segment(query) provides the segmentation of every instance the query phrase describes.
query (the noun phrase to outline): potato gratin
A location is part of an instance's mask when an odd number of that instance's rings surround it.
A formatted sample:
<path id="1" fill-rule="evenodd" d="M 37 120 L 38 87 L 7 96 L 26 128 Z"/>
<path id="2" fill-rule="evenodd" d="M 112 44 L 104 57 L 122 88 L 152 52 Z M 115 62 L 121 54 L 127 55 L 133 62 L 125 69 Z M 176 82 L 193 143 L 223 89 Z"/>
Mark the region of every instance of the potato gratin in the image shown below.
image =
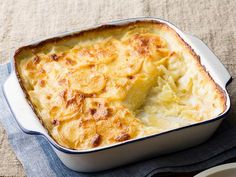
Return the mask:
<path id="1" fill-rule="evenodd" d="M 20 82 L 33 109 L 56 142 L 65 147 L 73 149 L 87 149 L 104 146 L 170 130 L 214 118 L 225 110 L 225 100 L 224 93 L 211 78 L 201 65 L 198 57 L 186 43 L 180 38 L 176 32 L 166 25 L 153 22 L 137 22 L 128 25 L 118 26 L 107 26 L 86 31 L 66 37 L 50 39 L 33 46 L 24 47 L 18 50 L 15 55 L 16 68 Z"/>

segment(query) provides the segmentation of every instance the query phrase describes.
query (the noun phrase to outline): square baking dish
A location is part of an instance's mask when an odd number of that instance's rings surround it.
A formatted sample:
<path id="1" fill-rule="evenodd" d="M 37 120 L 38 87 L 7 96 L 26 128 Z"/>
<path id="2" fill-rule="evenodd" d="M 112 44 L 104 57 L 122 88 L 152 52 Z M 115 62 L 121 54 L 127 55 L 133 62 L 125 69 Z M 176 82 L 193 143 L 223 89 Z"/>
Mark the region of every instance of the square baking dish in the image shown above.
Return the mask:
<path id="1" fill-rule="evenodd" d="M 167 21 L 155 18 L 135 18 L 133 19 L 121 20 L 83 30 L 70 32 L 51 37 L 49 38 L 59 38 L 70 35 L 93 29 L 103 28 L 105 26 L 120 26 L 141 21 L 151 21 L 155 23 L 163 23 L 171 28 L 193 49 L 196 54 L 200 56 L 200 62 L 213 79 L 220 87 L 224 91 L 226 99 L 226 108 L 224 112 L 218 116 L 209 120 L 183 127 L 161 133 L 130 140 L 112 145 L 86 150 L 74 150 L 63 147 L 53 140 L 41 123 L 37 116 L 29 104 L 21 87 L 18 81 L 14 63 L 11 64 L 11 73 L 3 86 L 3 91 L 11 111 L 20 127 L 25 133 L 35 135 L 41 135 L 46 138 L 62 162 L 69 168 L 76 171 L 85 172 L 94 172 L 109 169 L 144 159 L 185 149 L 199 144 L 207 140 L 215 131 L 225 117 L 230 108 L 230 100 L 226 88 L 232 79 L 230 75 L 223 65 L 208 47 L 198 38 L 183 32 L 175 26 Z M 29 44 L 31 45 L 35 45 L 47 39 L 45 39 Z"/>

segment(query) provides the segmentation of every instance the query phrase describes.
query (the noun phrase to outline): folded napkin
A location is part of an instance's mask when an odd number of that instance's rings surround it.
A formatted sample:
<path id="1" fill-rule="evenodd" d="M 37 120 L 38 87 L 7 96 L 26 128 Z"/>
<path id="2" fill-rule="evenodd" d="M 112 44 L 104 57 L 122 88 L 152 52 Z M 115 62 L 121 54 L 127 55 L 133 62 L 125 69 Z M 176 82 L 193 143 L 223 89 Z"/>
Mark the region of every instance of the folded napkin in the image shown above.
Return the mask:
<path id="1" fill-rule="evenodd" d="M 134 176 L 132 177 L 151 176 L 163 172 L 189 172 L 202 170 L 216 165 L 236 156 L 236 125 L 230 124 L 230 113 L 227 119 L 222 124 L 215 134 L 206 142 L 198 146 L 182 151 L 158 157 L 145 161 L 139 162 L 114 169 L 96 173 L 79 173 L 71 170 L 64 166 L 58 158 L 48 143 L 43 137 L 39 136 L 28 135 L 22 132 L 11 114 L 2 92 L 0 90 L 0 120 L 4 127 L 8 135 L 9 141 L 13 150 L 23 165 L 27 176 L 48 177 L 60 177 L 64 176 L 83 177 L 97 176 L 102 177 L 111 177 L 115 176 L 126 177 Z M 3 84 L 9 74 L 6 65 L 0 65 L 0 84 Z"/>

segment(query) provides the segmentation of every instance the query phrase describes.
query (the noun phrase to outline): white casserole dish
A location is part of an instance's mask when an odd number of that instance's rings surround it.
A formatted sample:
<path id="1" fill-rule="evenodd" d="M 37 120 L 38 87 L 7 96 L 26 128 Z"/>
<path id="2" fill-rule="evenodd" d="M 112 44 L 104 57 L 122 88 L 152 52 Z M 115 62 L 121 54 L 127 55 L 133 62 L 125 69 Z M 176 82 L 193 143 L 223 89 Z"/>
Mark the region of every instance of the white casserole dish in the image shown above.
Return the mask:
<path id="1" fill-rule="evenodd" d="M 127 164 L 139 160 L 160 155 L 166 153 L 177 151 L 200 144 L 208 139 L 214 132 L 228 113 L 230 106 L 230 100 L 226 88 L 227 84 L 231 81 L 231 76 L 220 61 L 202 41 L 195 37 L 182 32 L 172 24 L 163 20 L 155 18 L 136 18 L 132 19 L 122 20 L 106 24 L 107 25 L 123 25 L 131 22 L 140 21 L 155 21 L 163 23 L 167 25 L 178 33 L 178 34 L 185 42 L 189 44 L 196 54 L 200 56 L 201 62 L 216 83 L 224 90 L 226 98 L 226 109 L 222 114 L 212 119 L 199 123 L 187 126 L 162 133 L 131 140 L 100 148 L 96 148 L 88 150 L 73 150 L 65 148 L 56 143 L 49 135 L 28 103 L 23 91 L 18 81 L 15 70 L 13 65 L 11 68 L 13 68 L 9 77 L 3 86 L 4 95 L 15 118 L 22 130 L 27 134 L 40 135 L 44 136 L 48 141 L 62 162 L 69 168 L 76 171 L 85 172 L 92 172 L 104 170 Z M 79 31 L 74 31 L 55 36 L 52 37 L 61 37 L 78 32 Z M 35 45 L 43 40 L 31 44 Z"/>

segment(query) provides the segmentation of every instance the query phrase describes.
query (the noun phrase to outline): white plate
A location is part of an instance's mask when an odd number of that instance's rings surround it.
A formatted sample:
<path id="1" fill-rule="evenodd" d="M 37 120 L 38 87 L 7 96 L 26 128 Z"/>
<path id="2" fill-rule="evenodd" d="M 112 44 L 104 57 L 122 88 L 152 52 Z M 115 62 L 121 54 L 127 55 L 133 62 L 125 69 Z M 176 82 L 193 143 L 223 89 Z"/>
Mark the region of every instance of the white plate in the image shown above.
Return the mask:
<path id="1" fill-rule="evenodd" d="M 200 173 L 195 176 L 196 177 L 236 177 L 236 163 L 230 163 L 222 165 L 221 165 L 211 168 Z"/>

